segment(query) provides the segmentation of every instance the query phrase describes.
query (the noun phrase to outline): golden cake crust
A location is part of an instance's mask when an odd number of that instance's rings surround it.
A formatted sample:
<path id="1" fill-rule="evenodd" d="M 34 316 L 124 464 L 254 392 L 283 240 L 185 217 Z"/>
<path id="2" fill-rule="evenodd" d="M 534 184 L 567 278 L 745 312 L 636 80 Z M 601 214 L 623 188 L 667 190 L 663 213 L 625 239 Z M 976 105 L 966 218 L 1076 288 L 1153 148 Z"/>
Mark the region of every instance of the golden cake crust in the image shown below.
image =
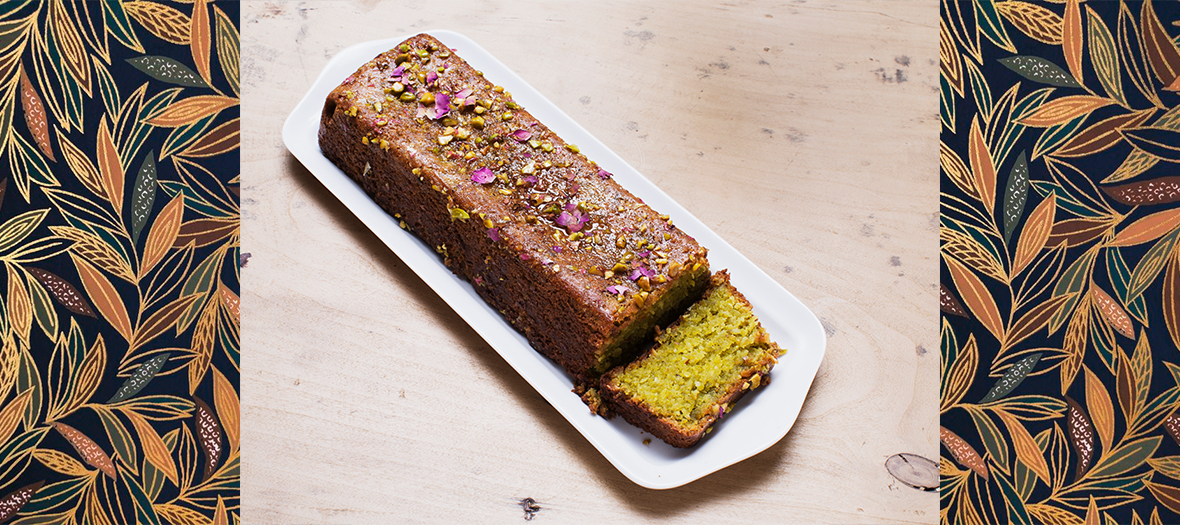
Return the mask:
<path id="1" fill-rule="evenodd" d="M 534 348 L 562 365 L 579 385 L 592 384 L 605 369 L 633 355 L 643 341 L 650 340 L 654 326 L 668 323 L 707 286 L 707 252 L 697 242 L 614 181 L 609 174 L 564 141 L 435 38 L 422 33 L 365 64 L 329 94 L 322 113 L 319 140 L 322 152 L 403 226 L 438 251 L 455 274 L 471 282 L 477 292 L 527 338 Z"/>

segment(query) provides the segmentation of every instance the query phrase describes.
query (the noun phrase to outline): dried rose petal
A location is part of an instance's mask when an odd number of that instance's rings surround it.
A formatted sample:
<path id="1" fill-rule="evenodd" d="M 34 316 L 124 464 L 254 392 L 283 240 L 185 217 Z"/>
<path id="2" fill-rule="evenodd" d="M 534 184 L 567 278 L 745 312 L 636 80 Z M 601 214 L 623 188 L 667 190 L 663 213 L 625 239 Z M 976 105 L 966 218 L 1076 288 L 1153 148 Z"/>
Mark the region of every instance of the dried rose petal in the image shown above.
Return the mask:
<path id="1" fill-rule="evenodd" d="M 416 117 L 414 118 L 421 118 L 427 115 L 428 112 L 424 106 L 419 105 L 417 111 Z"/>
<path id="2" fill-rule="evenodd" d="M 473 96 L 469 96 L 464 99 L 463 105 L 466 106 L 471 106 L 475 105 L 477 99 Z"/>
<path id="3" fill-rule="evenodd" d="M 576 220 L 572 214 L 568 211 L 564 211 L 556 218 L 556 223 L 561 226 L 569 228 L 571 224 L 576 223 Z"/>
<path id="4" fill-rule="evenodd" d="M 654 272 L 646 267 L 639 266 L 635 268 L 629 276 L 630 281 L 635 281 L 641 277 L 641 276 L 645 276 L 649 278 L 654 277 Z"/>
<path id="5" fill-rule="evenodd" d="M 580 184 L 576 183 L 572 183 L 574 184 L 571 184 L 570 188 L 572 192 L 577 193 L 580 189 Z"/>
<path id="6" fill-rule="evenodd" d="M 526 141 L 530 139 L 532 135 L 531 131 L 523 129 L 517 130 L 510 134 L 518 141 L 522 142 Z"/>
<path id="7" fill-rule="evenodd" d="M 405 66 L 399 66 L 391 71 L 391 79 L 400 79 L 404 74 L 405 70 Z"/>
<path id="8" fill-rule="evenodd" d="M 455 96 L 460 99 L 466 99 L 472 95 L 472 89 L 468 87 L 458 92 Z"/>
<path id="9" fill-rule="evenodd" d="M 531 259 L 531 255 L 527 253 L 522 253 L 519 257 L 523 260 L 527 260 Z"/>
<path id="10" fill-rule="evenodd" d="M 495 180 L 495 176 L 490 168 L 485 167 L 472 171 L 471 180 L 478 184 L 486 184 Z"/>
<path id="11" fill-rule="evenodd" d="M 536 184 L 538 181 L 537 177 L 533 176 L 534 175 L 530 175 L 525 177 L 521 180 L 529 184 Z"/>
<path id="12" fill-rule="evenodd" d="M 610 178 L 614 175 L 600 168 L 598 171 L 598 176 L 603 180 Z"/>
<path id="13" fill-rule="evenodd" d="M 487 234 L 490 239 L 496 242 L 500 242 L 499 228 L 491 228 L 487 230 Z"/>
<path id="14" fill-rule="evenodd" d="M 557 245 L 556 245 L 552 247 L 552 249 L 554 252 L 559 254 L 562 253 L 563 248 L 561 246 Z"/>
<path id="15" fill-rule="evenodd" d="M 650 256 L 650 250 L 644 250 L 642 251 L 637 253 L 638 258 L 646 258 Z"/>
<path id="16" fill-rule="evenodd" d="M 436 120 L 441 118 L 449 113 L 450 97 L 444 93 L 440 93 L 435 96 L 434 110 L 430 114 L 431 118 Z"/>
<path id="17" fill-rule="evenodd" d="M 607 291 L 614 294 L 621 295 L 626 292 L 627 288 L 621 285 L 613 285 L 606 288 Z"/>
<path id="18" fill-rule="evenodd" d="M 434 71 L 432 70 L 427 73 L 426 80 L 427 84 L 430 84 L 434 82 L 438 79 L 438 74 Z"/>

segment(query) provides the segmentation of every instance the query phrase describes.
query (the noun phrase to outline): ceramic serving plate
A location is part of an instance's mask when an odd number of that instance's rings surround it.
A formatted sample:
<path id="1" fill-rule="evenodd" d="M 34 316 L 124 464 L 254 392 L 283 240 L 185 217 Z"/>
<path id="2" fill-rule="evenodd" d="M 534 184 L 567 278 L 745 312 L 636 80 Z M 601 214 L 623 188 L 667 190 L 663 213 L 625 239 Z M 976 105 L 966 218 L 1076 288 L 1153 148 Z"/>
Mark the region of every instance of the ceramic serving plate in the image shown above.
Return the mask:
<path id="1" fill-rule="evenodd" d="M 749 395 L 693 449 L 676 449 L 654 438 L 648 446 L 642 442 L 652 436 L 618 418 L 608 420 L 592 415 L 575 393 L 570 377 L 557 365 L 533 350 L 526 340 L 476 294 L 470 284 L 452 274 L 432 248 L 404 230 L 339 169 L 322 155 L 317 139 L 320 115 L 327 94 L 364 63 L 413 35 L 356 44 L 333 57 L 283 125 L 283 139 L 288 149 L 347 207 L 492 346 L 532 386 L 624 475 L 641 486 L 656 489 L 675 488 L 755 455 L 782 439 L 795 422 L 824 354 L 826 339 L 820 323 L 807 307 L 497 59 L 466 36 L 449 30 L 426 31 L 453 49 L 490 80 L 513 93 L 514 99 L 568 142 L 578 144 L 582 152 L 615 175 L 615 180 L 655 209 L 671 216 L 676 224 L 708 249 L 713 270 L 728 268 L 734 285 L 747 297 L 770 336 L 787 351 L 773 371 L 771 384 Z"/>

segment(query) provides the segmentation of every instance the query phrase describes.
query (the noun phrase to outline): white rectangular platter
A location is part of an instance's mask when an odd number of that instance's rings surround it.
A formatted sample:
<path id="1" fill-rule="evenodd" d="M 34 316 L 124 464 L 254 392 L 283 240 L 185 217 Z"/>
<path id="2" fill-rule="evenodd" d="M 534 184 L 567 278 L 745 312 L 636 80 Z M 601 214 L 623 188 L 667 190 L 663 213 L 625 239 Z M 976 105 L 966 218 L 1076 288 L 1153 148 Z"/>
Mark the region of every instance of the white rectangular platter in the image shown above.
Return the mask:
<path id="1" fill-rule="evenodd" d="M 757 454 L 779 441 L 794 424 L 825 352 L 826 336 L 816 316 L 802 303 L 492 55 L 466 36 L 448 30 L 426 31 L 447 45 L 495 84 L 504 86 L 530 113 L 615 176 L 615 180 L 653 208 L 672 217 L 674 223 L 707 248 L 713 270 L 728 268 L 734 285 L 748 298 L 765 328 L 786 352 L 772 372 L 772 384 L 749 395 L 693 449 L 676 449 L 656 439 L 646 446 L 643 440 L 652 437 L 618 418 L 609 420 L 593 415 L 572 391 L 572 381 L 560 367 L 534 350 L 523 337 L 477 295 L 470 284 L 451 273 L 433 249 L 402 228 L 320 152 L 317 135 L 322 106 L 329 92 L 364 63 L 413 35 L 357 44 L 334 56 L 283 125 L 283 140 L 291 153 L 493 347 L 500 355 L 625 476 L 641 486 L 658 489 L 678 487 Z"/>

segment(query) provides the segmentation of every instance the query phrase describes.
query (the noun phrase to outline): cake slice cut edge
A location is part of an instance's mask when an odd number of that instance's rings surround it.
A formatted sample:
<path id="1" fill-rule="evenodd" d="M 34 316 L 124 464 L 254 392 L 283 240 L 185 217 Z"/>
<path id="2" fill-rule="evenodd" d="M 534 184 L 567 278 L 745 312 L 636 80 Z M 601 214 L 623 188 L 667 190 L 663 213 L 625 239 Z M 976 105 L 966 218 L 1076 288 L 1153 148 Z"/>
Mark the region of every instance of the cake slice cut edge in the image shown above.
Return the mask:
<path id="1" fill-rule="evenodd" d="M 754 313 L 749 301 L 730 283 L 728 271 L 722 270 L 713 275 L 703 297 L 656 337 L 654 345 L 635 361 L 612 369 L 602 377 L 596 396 L 600 397 L 605 410 L 622 416 L 626 421 L 647 431 L 672 446 L 686 449 L 696 444 L 724 417 L 745 394 L 770 382 L 769 373 L 784 351 L 771 340 Z"/>

